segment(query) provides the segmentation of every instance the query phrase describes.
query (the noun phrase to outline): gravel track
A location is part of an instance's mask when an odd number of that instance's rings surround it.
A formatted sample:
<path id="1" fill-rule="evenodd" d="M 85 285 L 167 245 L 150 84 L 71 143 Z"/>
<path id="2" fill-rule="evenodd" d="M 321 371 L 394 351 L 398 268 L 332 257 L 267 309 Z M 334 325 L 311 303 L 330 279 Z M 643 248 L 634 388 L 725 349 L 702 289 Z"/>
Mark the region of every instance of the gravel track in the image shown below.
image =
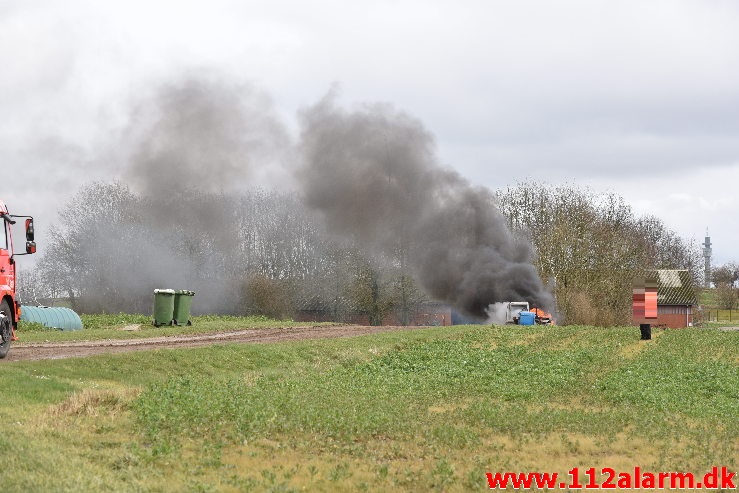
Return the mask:
<path id="1" fill-rule="evenodd" d="M 20 361 L 84 357 L 93 355 L 161 349 L 196 347 L 230 343 L 248 343 L 255 344 L 316 339 L 352 337 L 401 330 L 412 330 L 427 327 L 363 326 L 345 326 L 296 327 L 284 328 L 247 329 L 218 333 L 144 338 L 138 339 L 86 341 L 49 343 L 14 344 L 4 361 Z"/>

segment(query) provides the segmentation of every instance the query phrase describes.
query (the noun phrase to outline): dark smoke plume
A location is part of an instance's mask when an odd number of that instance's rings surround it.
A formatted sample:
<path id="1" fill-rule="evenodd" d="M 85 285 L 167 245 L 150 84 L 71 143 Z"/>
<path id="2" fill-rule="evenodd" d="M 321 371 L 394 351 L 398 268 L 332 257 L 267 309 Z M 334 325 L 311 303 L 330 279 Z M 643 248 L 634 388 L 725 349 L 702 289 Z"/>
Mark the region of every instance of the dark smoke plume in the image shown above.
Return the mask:
<path id="1" fill-rule="evenodd" d="M 344 239 L 350 238 L 377 259 L 397 261 L 408 268 L 430 297 L 449 303 L 468 314 L 483 319 L 489 303 L 525 300 L 549 310 L 554 304 L 531 263 L 531 245 L 512 236 L 487 189 L 474 186 L 437 162 L 433 138 L 419 121 L 387 105 L 370 105 L 351 113 L 338 108 L 330 95 L 301 113 L 302 135 L 297 150 L 266 96 L 252 88 L 211 78 L 187 77 L 157 89 L 134 110 L 129 130 L 116 149 L 124 163 L 122 178 L 126 184 L 98 185 L 82 190 L 57 244 L 82 244 L 80 261 L 66 266 L 72 279 L 76 269 L 84 264 L 90 273 L 83 286 L 107 310 L 112 300 L 133 299 L 123 310 L 141 305 L 145 312 L 153 287 L 197 290 L 194 311 L 233 313 L 240 284 L 256 274 L 274 278 L 315 282 L 328 244 L 311 226 L 312 218 L 285 210 L 254 210 L 245 192 L 256 185 L 288 189 L 295 185 L 310 210 L 319 212 L 329 232 Z M 300 154 L 300 165 L 291 166 Z"/>
<path id="2" fill-rule="evenodd" d="M 199 311 L 230 312 L 236 304 L 234 296 L 245 275 L 240 264 L 232 258 L 239 250 L 239 206 L 241 193 L 256 186 L 284 186 L 290 175 L 286 164 L 294 147 L 285 128 L 275 114 L 270 98 L 250 86 L 197 75 L 182 77 L 174 82 L 158 87 L 135 107 L 124 143 L 127 159 L 122 175 L 123 180 L 140 199 L 138 214 L 144 218 L 137 228 L 137 252 L 145 252 L 137 263 L 120 270 L 117 283 L 134 286 L 187 288 L 198 291 L 195 308 Z M 115 240 L 110 248 L 103 253 L 116 259 Z M 100 241 L 96 248 L 105 249 L 105 243 Z"/>
<path id="3" fill-rule="evenodd" d="M 302 150 L 304 162 L 298 173 L 306 204 L 321 213 L 330 232 L 354 237 L 370 252 L 389 252 L 406 249 L 409 263 L 423 287 L 432 297 L 447 302 L 469 314 L 482 319 L 486 317 L 485 309 L 493 302 L 526 300 L 537 306 L 553 309 L 553 298 L 543 285 L 531 263 L 532 251 L 529 244 L 512 236 L 488 189 L 473 186 L 456 173 L 440 166 L 436 160 L 433 138 L 417 120 L 386 105 L 365 106 L 361 111 L 348 112 L 336 107 L 330 94 L 316 105 L 302 112 Z"/>
<path id="4" fill-rule="evenodd" d="M 254 184 L 285 179 L 284 165 L 292 145 L 284 127 L 274 114 L 271 101 L 267 96 L 246 85 L 240 85 L 199 77 L 187 77 L 175 83 L 162 86 L 149 98 L 139 105 L 133 116 L 129 132 L 132 142 L 129 162 L 123 177 L 136 191 L 148 196 L 174 195 L 189 190 L 211 193 L 235 192 Z M 270 175 L 275 171 L 282 174 L 276 178 Z"/>

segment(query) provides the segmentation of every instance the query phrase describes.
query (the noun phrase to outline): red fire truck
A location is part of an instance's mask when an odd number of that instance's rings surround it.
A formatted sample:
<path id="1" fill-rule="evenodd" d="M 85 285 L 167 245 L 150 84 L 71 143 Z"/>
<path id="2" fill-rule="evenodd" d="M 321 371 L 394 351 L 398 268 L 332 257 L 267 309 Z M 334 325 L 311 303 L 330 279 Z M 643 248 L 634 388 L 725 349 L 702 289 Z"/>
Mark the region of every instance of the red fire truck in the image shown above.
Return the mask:
<path id="1" fill-rule="evenodd" d="M 3 230 L 0 234 L 0 358 L 4 358 L 8 352 L 20 317 L 21 309 L 16 297 L 16 273 L 15 256 L 31 254 L 36 252 L 36 245 L 34 239 L 33 217 L 29 216 L 11 215 L 4 202 L 0 201 L 0 216 Z M 13 248 L 12 227 L 18 218 L 25 219 L 25 226 L 26 242 L 25 253 L 15 253 Z"/>

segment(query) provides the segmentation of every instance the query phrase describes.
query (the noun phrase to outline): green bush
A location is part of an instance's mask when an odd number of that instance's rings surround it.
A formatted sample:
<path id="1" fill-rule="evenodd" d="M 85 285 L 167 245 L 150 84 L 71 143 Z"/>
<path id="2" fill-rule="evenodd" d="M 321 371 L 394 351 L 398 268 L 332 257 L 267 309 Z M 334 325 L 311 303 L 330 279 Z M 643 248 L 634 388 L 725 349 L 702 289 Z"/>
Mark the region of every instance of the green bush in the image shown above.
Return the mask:
<path id="1" fill-rule="evenodd" d="M 30 322 L 22 320 L 18 322 L 18 330 L 23 332 L 38 331 L 55 331 L 59 329 L 46 327 L 46 326 L 38 322 Z"/>

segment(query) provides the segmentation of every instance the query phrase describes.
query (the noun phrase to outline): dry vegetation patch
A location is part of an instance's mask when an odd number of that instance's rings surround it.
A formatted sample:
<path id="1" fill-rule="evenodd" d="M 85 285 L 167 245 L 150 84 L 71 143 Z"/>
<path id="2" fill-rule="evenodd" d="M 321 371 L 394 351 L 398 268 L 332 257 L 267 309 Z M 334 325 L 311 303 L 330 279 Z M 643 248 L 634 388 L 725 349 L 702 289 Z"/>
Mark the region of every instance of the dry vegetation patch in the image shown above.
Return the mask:
<path id="1" fill-rule="evenodd" d="M 139 389 L 126 388 L 106 389 L 90 389 L 88 388 L 74 393 L 60 403 L 51 406 L 49 413 L 53 416 L 98 416 L 102 414 L 109 415 L 113 415 L 128 410 L 131 403 L 140 393 Z"/>

